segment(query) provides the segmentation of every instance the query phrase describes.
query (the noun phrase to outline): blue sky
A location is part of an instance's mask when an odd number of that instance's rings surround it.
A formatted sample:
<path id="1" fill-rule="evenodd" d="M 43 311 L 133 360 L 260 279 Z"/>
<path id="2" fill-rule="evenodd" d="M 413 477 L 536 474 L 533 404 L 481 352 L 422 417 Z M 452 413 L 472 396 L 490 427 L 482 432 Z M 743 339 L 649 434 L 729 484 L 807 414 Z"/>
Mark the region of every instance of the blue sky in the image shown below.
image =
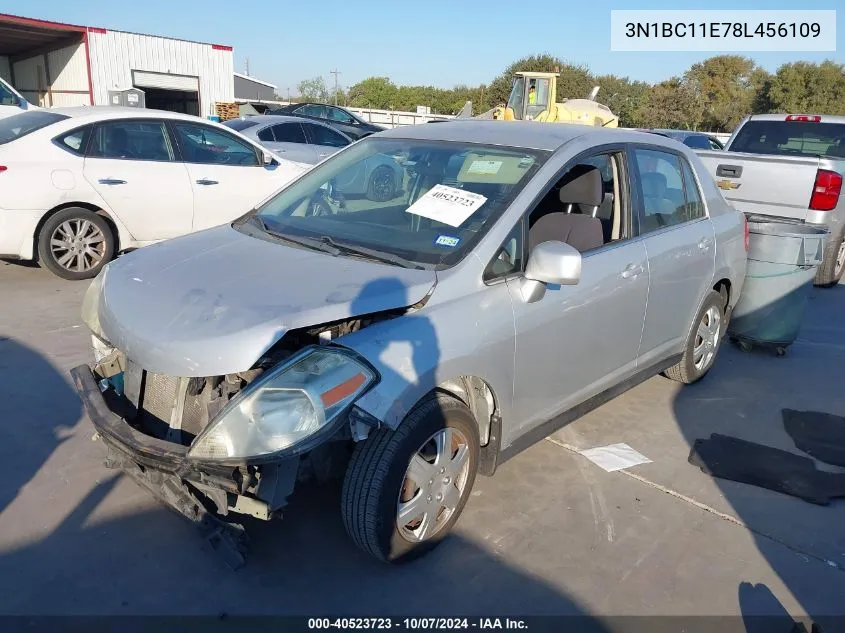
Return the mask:
<path id="1" fill-rule="evenodd" d="M 512 61 L 527 54 L 547 52 L 573 63 L 585 63 L 597 74 L 611 73 L 652 82 L 683 72 L 690 64 L 717 53 L 634 53 L 610 52 L 610 9 L 756 9 L 763 3 L 738 0 L 731 2 L 640 1 L 634 5 L 616 0 L 609 3 L 568 0 L 535 0 L 525 3 L 514 0 L 424 0 L 418 3 L 401 0 L 362 1 L 332 0 L 321 2 L 233 2 L 229 0 L 145 0 L 136 3 L 111 0 L 2 0 L 2 13 L 232 45 L 234 49 L 236 72 L 243 72 L 248 57 L 251 74 L 277 85 L 283 96 L 289 86 L 293 94 L 298 80 L 319 75 L 332 85 L 331 69 L 340 70 L 339 83 L 346 87 L 368 76 L 387 76 L 401 84 L 427 84 L 450 87 L 460 82 L 472 85 L 490 81 Z M 746 53 L 770 71 L 787 61 L 833 59 L 845 62 L 845 8 L 839 6 L 836 53 Z M 837 1 L 804 0 L 800 3 L 767 0 L 766 9 L 837 9 Z"/>

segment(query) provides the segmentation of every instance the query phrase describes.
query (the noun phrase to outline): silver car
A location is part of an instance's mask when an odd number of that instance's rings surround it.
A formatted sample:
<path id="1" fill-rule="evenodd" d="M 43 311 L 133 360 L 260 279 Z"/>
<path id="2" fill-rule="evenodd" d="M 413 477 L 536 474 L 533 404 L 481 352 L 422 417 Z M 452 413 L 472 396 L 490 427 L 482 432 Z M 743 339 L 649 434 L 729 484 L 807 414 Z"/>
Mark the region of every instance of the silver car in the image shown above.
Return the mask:
<path id="1" fill-rule="evenodd" d="M 354 142 L 352 138 L 335 129 L 329 125 L 295 116 L 271 115 L 258 115 L 227 121 L 224 124 L 277 153 L 286 159 L 309 164 L 316 164 Z M 391 199 L 403 185 L 403 172 L 390 155 L 375 154 L 362 162 L 353 170 L 349 170 L 332 183 L 334 193 L 346 196 L 364 196 L 373 201 L 381 202 Z"/>
<path id="2" fill-rule="evenodd" d="M 254 211 L 232 223 L 136 251 L 110 264 L 93 282 L 84 299 L 83 317 L 93 334 L 95 362 L 72 369 L 74 382 L 97 432 L 109 449 L 108 465 L 119 469 L 198 526 L 235 565 L 243 562 L 243 532 L 232 516 L 277 517 L 297 485 L 306 480 L 344 477 L 340 513 L 353 542 L 373 556 L 391 562 L 407 561 L 432 549 L 452 528 L 468 500 L 477 473 L 492 475 L 499 464 L 526 446 L 656 373 L 689 384 L 701 379 L 713 366 L 731 309 L 737 302 L 745 275 L 747 238 L 744 216 L 728 206 L 692 150 L 654 134 L 552 124 L 469 121 L 404 127 L 365 138 L 308 171 Z M 408 186 L 385 203 L 336 199 L 329 184 L 379 153 L 396 157 Z"/>

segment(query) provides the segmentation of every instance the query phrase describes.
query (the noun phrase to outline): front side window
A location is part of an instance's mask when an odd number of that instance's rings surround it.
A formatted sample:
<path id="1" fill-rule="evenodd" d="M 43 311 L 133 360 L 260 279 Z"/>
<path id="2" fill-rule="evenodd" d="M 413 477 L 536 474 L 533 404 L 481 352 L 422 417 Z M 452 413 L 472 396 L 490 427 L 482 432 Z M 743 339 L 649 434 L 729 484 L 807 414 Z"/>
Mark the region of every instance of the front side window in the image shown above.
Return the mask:
<path id="1" fill-rule="evenodd" d="M 523 257 L 524 223 L 521 219 L 508 236 L 495 256 L 483 273 L 483 279 L 487 282 L 521 272 L 523 264 Z"/>
<path id="2" fill-rule="evenodd" d="M 331 250 L 335 254 L 358 256 L 353 249 L 362 249 L 423 267 L 446 268 L 460 261 L 507 208 L 549 156 L 547 152 L 508 147 L 406 139 L 385 139 L 368 137 L 315 167 L 263 205 L 256 212 L 258 222 L 243 221 L 244 231 L 262 230 L 284 241 L 305 241 L 317 250 Z"/>
<path id="3" fill-rule="evenodd" d="M 205 125 L 175 121 L 174 125 L 183 158 L 187 162 L 193 163 L 238 166 L 255 166 L 260 164 L 257 152 L 252 145 L 226 132 Z"/>
<path id="4" fill-rule="evenodd" d="M 98 124 L 95 129 L 93 137 L 88 147 L 87 156 L 96 158 L 159 161 L 174 161 L 174 153 L 163 121 L 115 121 Z"/>
<path id="5" fill-rule="evenodd" d="M 67 116 L 42 110 L 35 110 L 21 113 L 0 119 L 0 145 L 6 144 L 59 121 L 69 118 Z"/>
<path id="6" fill-rule="evenodd" d="M 686 206 L 684 212 L 686 221 L 697 219 L 705 216 L 705 212 L 699 187 L 692 170 L 689 164 L 686 160 L 682 160 L 683 175 Z"/>
<path id="7" fill-rule="evenodd" d="M 19 105 L 19 97 L 0 79 L 0 105 L 15 106 Z"/>
<path id="8" fill-rule="evenodd" d="M 678 155 L 658 150 L 635 148 L 634 154 L 638 172 L 643 204 L 640 220 L 640 232 L 649 232 L 676 225 L 691 219 L 684 187 L 684 179 L 682 173 L 681 160 Z M 699 197 L 697 210 L 701 205 Z"/>
<path id="9" fill-rule="evenodd" d="M 337 147 L 343 147 L 349 144 L 346 138 L 333 130 L 321 125 L 307 125 L 308 130 L 313 144 L 324 146 Z"/>

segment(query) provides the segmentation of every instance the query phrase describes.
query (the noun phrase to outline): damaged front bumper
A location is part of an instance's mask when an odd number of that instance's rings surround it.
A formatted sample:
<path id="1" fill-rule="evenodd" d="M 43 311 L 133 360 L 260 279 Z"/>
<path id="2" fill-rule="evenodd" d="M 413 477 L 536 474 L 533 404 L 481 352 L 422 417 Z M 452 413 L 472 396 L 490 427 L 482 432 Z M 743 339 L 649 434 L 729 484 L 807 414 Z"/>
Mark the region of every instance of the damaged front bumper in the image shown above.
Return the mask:
<path id="1" fill-rule="evenodd" d="M 245 463 L 239 466 L 223 466 L 187 459 L 188 447 L 147 435 L 137 430 L 111 410 L 90 367 L 82 364 L 70 371 L 73 381 L 90 419 L 100 437 L 108 447 L 107 467 L 120 469 L 164 504 L 192 522 L 215 549 L 221 553 L 230 566 L 237 568 L 244 564 L 247 551 L 247 537 L 242 525 L 222 519 L 232 512 L 247 514 L 266 520 L 272 518 L 285 503 L 296 483 L 299 461 L 297 457 L 282 459 L 256 467 Z"/>

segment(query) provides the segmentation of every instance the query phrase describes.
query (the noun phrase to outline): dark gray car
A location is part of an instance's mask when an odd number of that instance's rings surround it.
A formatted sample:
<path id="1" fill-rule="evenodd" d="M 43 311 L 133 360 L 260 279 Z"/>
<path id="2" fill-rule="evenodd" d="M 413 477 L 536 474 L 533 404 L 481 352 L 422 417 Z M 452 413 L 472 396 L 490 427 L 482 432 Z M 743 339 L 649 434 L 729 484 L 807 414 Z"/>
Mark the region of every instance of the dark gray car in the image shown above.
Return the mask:
<path id="1" fill-rule="evenodd" d="M 73 369 L 74 381 L 98 434 L 110 449 L 110 462 L 191 521 L 218 546 L 240 562 L 243 531 L 229 522 L 234 514 L 274 519 L 302 481 L 343 476 L 341 514 L 352 540 L 367 553 L 388 562 L 408 561 L 432 549 L 452 528 L 468 500 L 477 473 L 492 475 L 502 460 L 656 373 L 691 384 L 712 368 L 730 312 L 740 296 L 746 269 L 745 217 L 729 206 L 693 151 L 657 135 L 580 126 L 523 122 L 467 121 L 405 127 L 360 140 L 308 171 L 260 207 L 231 224 L 141 249 L 108 265 L 85 295 L 82 318 L 92 331 L 96 362 Z M 394 156 L 407 184 L 387 201 L 347 200 L 330 186 L 378 155 Z"/>

